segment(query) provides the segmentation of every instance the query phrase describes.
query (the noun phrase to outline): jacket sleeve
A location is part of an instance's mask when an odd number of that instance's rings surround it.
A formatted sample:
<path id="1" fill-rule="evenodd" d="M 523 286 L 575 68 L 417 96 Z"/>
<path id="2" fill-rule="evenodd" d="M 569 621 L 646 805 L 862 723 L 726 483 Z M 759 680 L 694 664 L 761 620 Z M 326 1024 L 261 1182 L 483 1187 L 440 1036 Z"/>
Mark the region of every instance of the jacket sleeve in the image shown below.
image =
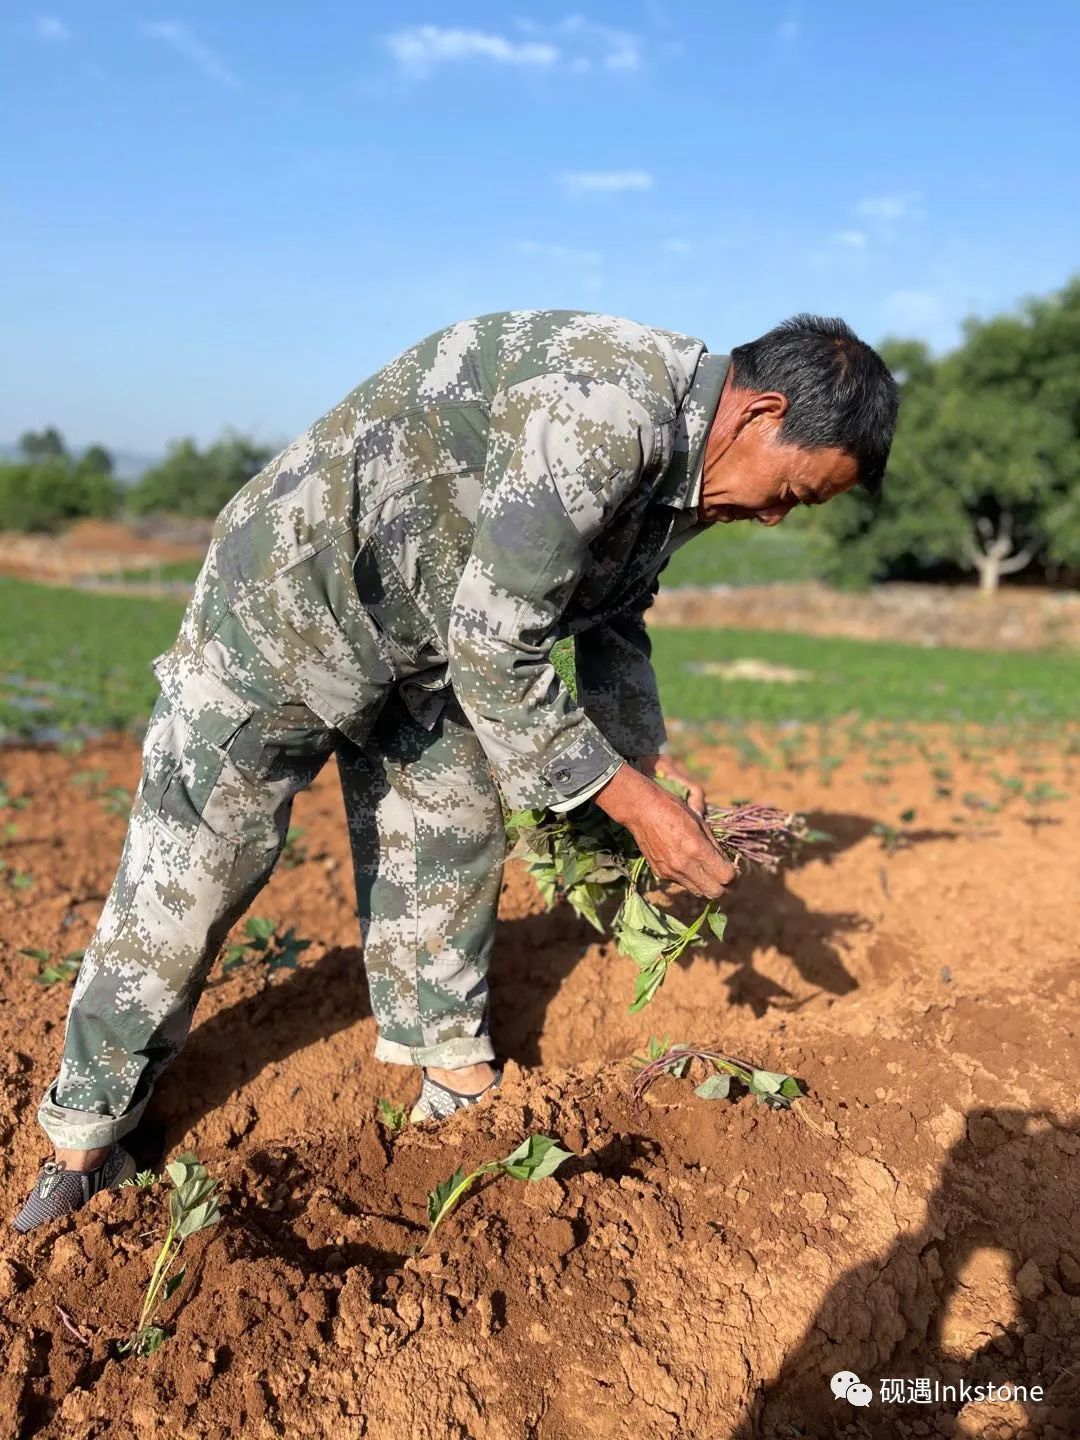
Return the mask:
<path id="1" fill-rule="evenodd" d="M 456 694 L 483 747 L 506 802 L 513 808 L 541 808 L 586 797 L 617 770 L 623 757 L 567 691 L 550 661 L 550 652 L 563 611 L 589 559 L 589 547 L 652 463 L 659 438 L 647 410 L 618 386 L 579 375 L 548 374 L 522 381 L 498 393 L 493 403 L 483 492 L 472 551 L 455 596 L 449 631 L 450 675 Z"/>
<path id="2" fill-rule="evenodd" d="M 647 592 L 625 610 L 602 623 L 575 636 L 578 697 L 589 717 L 624 758 L 658 754 L 667 739 L 655 673 L 651 661 L 651 643 L 643 616 L 656 594 L 658 583 L 655 579 Z"/>

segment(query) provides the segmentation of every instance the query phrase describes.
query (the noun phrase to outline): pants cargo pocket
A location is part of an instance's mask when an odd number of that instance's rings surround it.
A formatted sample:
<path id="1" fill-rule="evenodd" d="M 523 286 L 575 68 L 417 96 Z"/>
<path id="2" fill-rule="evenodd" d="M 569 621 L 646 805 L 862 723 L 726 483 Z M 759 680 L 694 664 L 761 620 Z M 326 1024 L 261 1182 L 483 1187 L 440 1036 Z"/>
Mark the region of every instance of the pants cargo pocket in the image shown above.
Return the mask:
<path id="1" fill-rule="evenodd" d="M 175 834 L 193 836 L 204 823 L 223 841 L 239 845 L 247 838 L 242 823 L 242 811 L 233 813 L 214 802 L 229 766 L 229 751 L 251 721 L 257 707 L 228 691 L 211 673 L 191 667 L 176 668 L 159 661 L 154 668 L 164 691 L 148 731 L 140 798 L 150 813 Z"/>

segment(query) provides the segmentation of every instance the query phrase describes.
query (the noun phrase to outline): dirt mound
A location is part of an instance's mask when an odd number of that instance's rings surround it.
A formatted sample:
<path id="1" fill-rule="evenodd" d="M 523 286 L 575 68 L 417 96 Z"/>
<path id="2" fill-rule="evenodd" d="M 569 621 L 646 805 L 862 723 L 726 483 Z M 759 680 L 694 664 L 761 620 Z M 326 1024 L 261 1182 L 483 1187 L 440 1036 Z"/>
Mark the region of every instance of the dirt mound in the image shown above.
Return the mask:
<path id="1" fill-rule="evenodd" d="M 255 908 L 316 941 L 297 970 L 268 979 L 250 964 L 213 980 L 188 1049 L 163 1083 L 137 1142 L 143 1164 L 191 1145 L 224 1185 L 222 1223 L 193 1242 L 186 1284 L 166 1310 L 169 1338 L 153 1357 L 117 1359 L 114 1342 L 131 1329 L 162 1228 L 162 1189 L 98 1197 L 81 1220 L 0 1242 L 1 1440 L 118 1435 L 419 1437 L 423 1440 L 571 1440 L 941 1435 L 1064 1439 L 1080 1431 L 1080 1140 L 1074 1082 L 1077 1064 L 1074 880 L 1080 824 L 1061 803 L 1040 817 L 958 809 L 922 762 L 897 760 L 888 791 L 867 780 L 856 757 L 824 784 L 816 773 L 749 772 L 724 753 L 708 753 L 716 800 L 749 794 L 808 809 L 832 838 L 780 877 L 748 876 L 732 899 L 728 943 L 689 956 L 642 1015 L 628 1016 L 629 967 L 568 913 L 546 914 L 521 872 L 508 873 L 493 973 L 493 1033 L 510 1062 L 499 1098 L 445 1126 L 390 1136 L 373 1119 L 376 1097 L 409 1098 L 411 1073 L 369 1060 L 374 1030 L 361 979 L 343 817 L 331 775 L 298 805 L 298 864 L 280 871 Z M 4 853 L 34 879 L 0 899 L 4 1007 L 0 1015 L 0 1165 L 11 1208 L 44 1151 L 32 1112 L 55 1063 L 68 990 L 34 982 L 41 965 L 19 947 L 64 953 L 85 942 L 115 862 L 124 824 L 101 801 L 138 772 L 134 750 L 115 742 L 72 760 L 47 751 L 12 752 L 5 777 L 12 796 L 30 797 Z M 811 1097 L 784 1114 L 750 1103 L 702 1102 L 686 1081 L 663 1080 L 640 1107 L 629 1101 L 634 1055 L 652 1033 L 710 1043 L 802 1077 Z M 427 1191 L 459 1166 L 504 1155 L 534 1130 L 556 1135 L 580 1156 L 539 1184 L 488 1180 L 440 1230 L 430 1254 L 418 1259 Z M 1041 1403 L 881 1402 L 876 1388 L 885 1376 L 1044 1387 Z M 838 1370 L 856 1371 L 876 1392 L 865 1411 L 832 1398 L 828 1378 Z M 1067 786 L 1069 759 L 992 756 L 988 768 L 1031 766 Z M 873 830 L 901 799 L 919 814 L 900 834 Z M 988 784 L 972 762 L 956 761 L 955 794 Z M 58 1304 L 90 1343 L 67 1330 Z"/>
<path id="2" fill-rule="evenodd" d="M 0 571 L 46 582 L 64 583 L 76 579 L 127 571 L 152 570 L 169 562 L 202 560 L 209 534 L 209 522 L 195 522 L 186 534 L 162 528 L 159 534 L 148 526 L 138 528 L 111 521 L 81 519 L 56 536 L 0 531 Z"/>
<path id="3" fill-rule="evenodd" d="M 650 613 L 650 625 L 783 631 L 930 646 L 953 646 L 1010 650 L 1029 650 L 1057 646 L 1080 649 L 1080 593 L 1029 586 L 1007 586 L 990 599 L 973 587 L 908 582 L 877 585 L 856 595 L 833 589 L 818 581 L 795 584 L 662 589 Z"/>

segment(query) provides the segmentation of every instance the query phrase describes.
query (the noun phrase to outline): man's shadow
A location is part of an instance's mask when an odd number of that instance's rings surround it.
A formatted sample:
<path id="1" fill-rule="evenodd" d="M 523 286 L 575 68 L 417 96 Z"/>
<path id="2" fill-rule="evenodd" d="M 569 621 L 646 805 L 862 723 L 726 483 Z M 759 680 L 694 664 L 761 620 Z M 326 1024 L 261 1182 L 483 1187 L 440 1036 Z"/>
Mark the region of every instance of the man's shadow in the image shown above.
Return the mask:
<path id="1" fill-rule="evenodd" d="M 1043 1402 L 1025 1402 L 1029 1428 L 1037 1435 L 1052 1417 L 1056 1436 L 1080 1434 L 1080 1192 L 1080 1127 L 1057 1124 L 1049 1114 L 1001 1107 L 974 1110 L 967 1115 L 966 1135 L 949 1150 L 922 1228 L 898 1238 L 888 1253 L 852 1268 L 834 1285 L 777 1377 L 763 1386 L 732 1440 L 779 1440 L 798 1435 L 813 1440 L 838 1433 L 880 1435 L 882 1422 L 929 1422 L 962 1409 L 962 1399 L 928 1403 L 883 1403 L 877 1383 L 883 1378 L 927 1378 L 949 1384 L 1043 1387 Z M 832 1396 L 829 1380 L 838 1371 L 854 1371 L 874 1394 L 865 1411 Z"/>
<path id="2" fill-rule="evenodd" d="M 788 885 L 788 878 L 811 861 L 830 861 L 875 832 L 874 818 L 828 811 L 807 815 L 808 826 L 829 838 L 803 846 L 774 873 L 756 868 L 740 877 L 723 903 L 729 921 L 723 942 L 708 941 L 708 950 L 689 950 L 678 963 L 687 967 L 703 954 L 734 967 L 725 981 L 733 1004 L 747 1006 L 759 1017 L 774 1004 L 791 1008 L 802 1002 L 755 967 L 755 955 L 772 946 L 790 958 L 803 981 L 815 990 L 839 996 L 852 992 L 858 984 L 844 962 L 840 941 L 844 936 L 870 927 L 869 918 L 854 912 L 812 909 Z M 493 1030 L 499 1049 L 527 1067 L 540 1063 L 540 1041 L 549 1005 L 598 933 L 562 903 L 551 910 L 500 923 L 491 970 Z M 905 832 L 905 847 L 936 840 L 957 838 L 956 831 L 926 829 Z M 674 904 L 674 912 L 686 923 L 700 913 L 701 903 L 684 893 Z M 889 859 L 882 849 L 882 866 Z"/>

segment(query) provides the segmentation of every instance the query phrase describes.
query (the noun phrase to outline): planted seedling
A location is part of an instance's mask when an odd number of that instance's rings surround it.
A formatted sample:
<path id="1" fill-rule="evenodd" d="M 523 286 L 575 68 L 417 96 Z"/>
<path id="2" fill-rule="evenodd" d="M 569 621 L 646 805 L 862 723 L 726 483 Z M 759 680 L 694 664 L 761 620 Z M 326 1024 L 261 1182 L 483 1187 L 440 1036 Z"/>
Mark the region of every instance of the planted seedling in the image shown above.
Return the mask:
<path id="1" fill-rule="evenodd" d="M 279 936 L 276 923 L 269 918 L 252 916 L 245 923 L 246 941 L 231 944 L 226 951 L 222 966 L 225 973 L 254 959 L 265 967 L 264 978 L 268 983 L 274 972 L 281 969 L 295 970 L 300 955 L 313 942 L 297 938 L 293 926 Z"/>
<path id="2" fill-rule="evenodd" d="M 119 1345 L 120 1352 L 145 1356 L 154 1353 L 166 1338 L 166 1330 L 153 1322 L 159 1307 L 170 1299 L 185 1278 L 186 1266 L 170 1275 L 185 1240 L 217 1223 L 220 1218 L 220 1211 L 214 1195 L 219 1182 L 210 1180 L 204 1167 L 193 1154 L 187 1153 L 166 1166 L 166 1173 L 173 1186 L 168 1198 L 168 1227 L 155 1262 L 136 1327 L 131 1336 Z"/>
<path id="3" fill-rule="evenodd" d="M 302 839 L 304 832 L 301 827 L 290 826 L 288 830 L 280 862 L 285 869 L 296 868 L 308 860 L 308 850 Z"/>
<path id="4" fill-rule="evenodd" d="M 129 791 L 120 786 L 112 786 L 100 796 L 103 809 L 107 814 L 125 817 L 129 815 L 132 804 L 132 797 Z"/>
<path id="5" fill-rule="evenodd" d="M 380 1123 L 392 1134 L 400 1132 L 404 1128 L 406 1121 L 406 1107 L 395 1103 L 385 1098 L 379 1098 L 378 1103 L 378 1114 Z"/>
<path id="6" fill-rule="evenodd" d="M 0 874 L 10 889 L 16 892 L 23 892 L 31 888 L 34 883 L 32 873 L 14 868 L 5 861 L 0 858 Z"/>
<path id="7" fill-rule="evenodd" d="M 901 826 L 895 826 L 887 822 L 877 822 L 872 828 L 872 833 L 880 838 L 882 847 L 889 856 L 893 855 L 907 843 L 908 837 L 903 827 L 913 821 L 916 817 L 917 811 L 912 807 L 901 812 L 899 816 Z"/>
<path id="8" fill-rule="evenodd" d="M 134 1177 L 130 1177 L 120 1183 L 120 1189 L 131 1188 L 149 1189 L 164 1178 L 161 1174 L 148 1170 L 138 1172 Z"/>
<path id="9" fill-rule="evenodd" d="M 73 951 L 62 957 L 54 959 L 49 950 L 38 948 L 23 948 L 20 953 L 38 962 L 38 969 L 34 977 L 35 982 L 46 986 L 73 981 L 77 975 L 85 954 L 84 950 Z"/>
<path id="10" fill-rule="evenodd" d="M 539 1134 L 531 1136 L 505 1159 L 488 1162 L 467 1173 L 460 1168 L 428 1194 L 427 1205 L 429 1231 L 418 1253 L 423 1254 L 427 1249 L 438 1227 L 461 1202 L 476 1181 L 487 1175 L 505 1174 L 525 1182 L 534 1182 L 551 1176 L 572 1153 L 564 1149 L 551 1137 Z"/>
<path id="11" fill-rule="evenodd" d="M 660 884 L 628 830 L 612 821 L 596 805 L 588 804 L 569 815 L 554 815 L 544 810 L 517 811 L 508 818 L 507 829 L 549 909 L 560 896 L 598 931 L 605 932 L 600 913 L 606 901 L 620 902 L 611 923 L 617 948 L 638 967 L 631 1010 L 636 1013 L 654 997 L 669 969 L 689 947 L 703 944 L 706 929 L 722 940 L 727 919 L 711 901 L 690 925 L 645 897 Z M 775 870 L 783 851 L 800 842 L 823 838 L 810 832 L 800 816 L 764 806 L 744 805 L 730 808 L 709 807 L 705 819 L 722 852 L 738 869 L 752 864 Z M 662 779 L 659 783 L 685 798 L 685 787 Z"/>
<path id="12" fill-rule="evenodd" d="M 6 782 L 0 780 L 0 809 L 25 810 L 29 805 L 31 799 L 27 796 L 13 796 L 9 787 Z"/>
<path id="13" fill-rule="evenodd" d="M 631 1090 L 633 1100 L 639 1103 L 654 1083 L 664 1074 L 684 1078 L 695 1061 L 707 1067 L 706 1077 L 695 1087 L 694 1093 L 704 1100 L 729 1099 L 733 1080 L 739 1083 L 761 1103 L 775 1109 L 787 1109 L 795 1099 L 805 1098 L 805 1093 L 796 1079 L 789 1075 L 762 1070 L 745 1062 L 712 1050 L 679 1043 L 671 1045 L 658 1054 L 650 1054 L 639 1070 Z"/>
<path id="14" fill-rule="evenodd" d="M 1040 781 L 1026 790 L 1023 797 L 1030 808 L 1030 812 L 1025 818 L 1026 822 L 1033 831 L 1040 825 L 1048 823 L 1048 818 L 1043 812 L 1044 807 L 1051 803 L 1068 799 L 1067 794 L 1046 781 Z"/>

